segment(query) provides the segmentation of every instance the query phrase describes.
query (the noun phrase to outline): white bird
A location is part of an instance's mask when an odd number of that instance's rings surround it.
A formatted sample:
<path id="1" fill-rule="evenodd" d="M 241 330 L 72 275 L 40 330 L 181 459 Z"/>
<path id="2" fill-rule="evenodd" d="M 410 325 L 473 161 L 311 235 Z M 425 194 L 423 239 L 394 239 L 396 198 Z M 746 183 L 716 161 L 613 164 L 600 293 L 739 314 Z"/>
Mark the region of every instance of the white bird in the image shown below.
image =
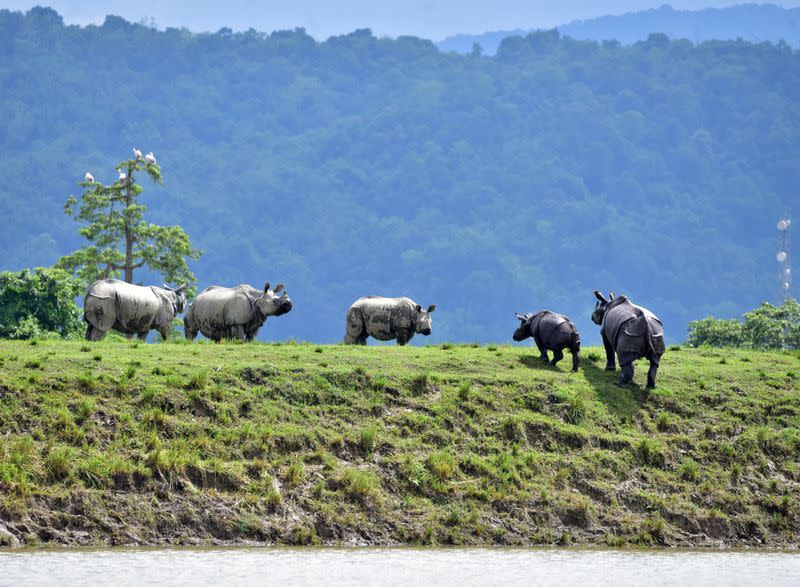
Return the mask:
<path id="1" fill-rule="evenodd" d="M 133 148 L 133 152 L 137 161 L 141 161 L 143 157 L 142 154 L 142 152 L 137 148 Z"/>
<path id="2" fill-rule="evenodd" d="M 145 157 L 146 162 L 151 165 L 155 165 L 156 163 L 156 159 L 153 153 L 149 152 Z"/>
<path id="3" fill-rule="evenodd" d="M 96 181 L 95 180 L 91 173 L 87 172 L 86 171 L 85 177 L 85 181 L 90 183 L 94 183 Z"/>
<path id="4" fill-rule="evenodd" d="M 124 182 L 127 178 L 127 174 L 125 172 L 121 171 L 119 173 L 119 180 L 120 182 Z"/>

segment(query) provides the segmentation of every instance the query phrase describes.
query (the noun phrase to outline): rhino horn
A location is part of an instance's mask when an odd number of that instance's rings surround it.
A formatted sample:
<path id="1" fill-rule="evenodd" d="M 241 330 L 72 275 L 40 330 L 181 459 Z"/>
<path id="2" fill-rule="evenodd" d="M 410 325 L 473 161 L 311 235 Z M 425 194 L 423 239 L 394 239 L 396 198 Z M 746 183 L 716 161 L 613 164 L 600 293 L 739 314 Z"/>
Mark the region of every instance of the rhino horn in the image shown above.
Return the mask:
<path id="1" fill-rule="evenodd" d="M 595 290 L 594 293 L 595 297 L 600 301 L 603 302 L 607 302 L 607 301 L 604 297 L 599 290 Z"/>

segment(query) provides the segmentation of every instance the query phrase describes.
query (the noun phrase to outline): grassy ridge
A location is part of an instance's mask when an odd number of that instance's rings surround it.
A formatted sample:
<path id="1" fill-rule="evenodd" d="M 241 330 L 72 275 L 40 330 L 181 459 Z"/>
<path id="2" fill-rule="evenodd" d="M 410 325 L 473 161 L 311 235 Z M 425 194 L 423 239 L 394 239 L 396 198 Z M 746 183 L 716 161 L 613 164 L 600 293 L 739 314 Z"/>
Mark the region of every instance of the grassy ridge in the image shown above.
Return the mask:
<path id="1" fill-rule="evenodd" d="M 645 369 L 639 368 L 632 388 L 616 387 L 616 374 L 604 372 L 600 349 L 585 349 L 581 372 L 571 375 L 567 361 L 555 369 L 541 363 L 532 349 L 506 346 L 370 347 L 206 343 L 154 345 L 109 341 L 91 345 L 77 342 L 43 341 L 32 343 L 0 342 L 0 543 L 133 544 L 239 542 L 406 544 L 524 544 L 569 543 L 713 545 L 718 544 L 794 544 L 798 531 L 800 427 L 799 354 L 670 348 L 663 360 L 656 391 L 643 389 Z"/>

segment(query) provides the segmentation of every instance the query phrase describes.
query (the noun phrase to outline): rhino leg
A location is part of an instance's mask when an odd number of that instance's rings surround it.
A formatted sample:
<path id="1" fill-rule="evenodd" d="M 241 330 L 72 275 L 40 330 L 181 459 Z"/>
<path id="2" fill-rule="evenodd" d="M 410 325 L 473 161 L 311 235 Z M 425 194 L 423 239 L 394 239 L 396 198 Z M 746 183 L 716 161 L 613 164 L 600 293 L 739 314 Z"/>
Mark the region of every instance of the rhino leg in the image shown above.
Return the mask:
<path id="1" fill-rule="evenodd" d="M 145 332 L 141 332 L 136 335 L 139 340 L 143 342 L 145 342 L 147 338 L 148 333 L 146 330 Z"/>
<path id="2" fill-rule="evenodd" d="M 602 339 L 607 358 L 607 362 L 605 370 L 612 371 L 616 370 L 615 356 L 615 352 L 613 347 L 604 332 L 602 335 Z"/>
<path id="3" fill-rule="evenodd" d="M 85 334 L 85 339 L 88 341 L 96 341 L 100 340 L 104 337 L 105 333 L 95 327 L 91 324 L 87 324 L 87 328 Z"/>
<path id="4" fill-rule="evenodd" d="M 650 367 L 648 371 L 647 380 L 647 387 L 652 389 L 656 387 L 656 377 L 659 365 L 658 363 L 651 361 L 650 363 Z"/>
<path id="5" fill-rule="evenodd" d="M 562 360 L 564 356 L 563 351 L 563 349 L 559 348 L 557 348 L 557 349 L 553 351 L 553 358 L 550 362 L 551 366 L 556 366 L 558 362 Z"/>
<path id="6" fill-rule="evenodd" d="M 571 350 L 572 357 L 572 372 L 577 372 L 579 367 L 579 347 L 572 346 Z"/>
<path id="7" fill-rule="evenodd" d="M 243 341 L 246 339 L 245 330 L 244 326 L 240 324 L 233 324 L 230 329 L 230 338 Z"/>
<path id="8" fill-rule="evenodd" d="M 400 329 L 397 333 L 396 339 L 397 345 L 401 346 L 405 346 L 411 338 L 411 334 L 405 329 Z"/>
<path id="9" fill-rule="evenodd" d="M 540 353 L 540 357 L 544 362 L 548 362 L 549 358 L 547 350 L 538 334 L 535 334 L 533 337 L 536 345 Z"/>
<path id="10" fill-rule="evenodd" d="M 634 374 L 634 370 L 633 363 L 630 363 L 626 365 L 621 365 L 621 375 L 618 382 L 619 385 L 627 385 L 631 383 L 633 379 Z"/>
<path id="11" fill-rule="evenodd" d="M 93 341 L 98 341 L 104 338 L 105 332 L 100 330 L 90 324 L 87 329 L 86 335 L 86 340 Z"/>

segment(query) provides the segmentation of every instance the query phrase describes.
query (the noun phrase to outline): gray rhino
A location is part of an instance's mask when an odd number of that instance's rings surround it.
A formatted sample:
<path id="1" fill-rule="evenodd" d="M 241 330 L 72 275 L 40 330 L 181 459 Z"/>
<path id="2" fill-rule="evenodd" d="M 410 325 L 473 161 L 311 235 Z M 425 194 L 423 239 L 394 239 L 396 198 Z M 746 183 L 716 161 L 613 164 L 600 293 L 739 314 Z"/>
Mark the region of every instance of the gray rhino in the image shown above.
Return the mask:
<path id="1" fill-rule="evenodd" d="M 574 325 L 566 316 L 546 310 L 535 314 L 527 313 L 525 315 L 515 314 L 520 323 L 513 335 L 513 340 L 520 341 L 532 336 L 544 362 L 548 360 L 548 350 L 553 351 L 553 358 L 550 364 L 554 366 L 563 358 L 563 349 L 568 348 L 572 355 L 572 371 L 577 372 L 579 364 L 580 336 Z"/>
<path id="2" fill-rule="evenodd" d="M 105 279 L 94 282 L 86 293 L 84 301 L 84 321 L 88 324 L 85 336 L 86 340 L 95 341 L 102 339 L 108 330 L 113 329 L 131 337 L 135 335 L 144 341 L 151 329 L 158 330 L 164 340 L 168 338 L 172 322 L 176 315 L 182 312 L 186 301 L 184 292 L 186 284 L 176 289 L 165 286 L 141 286 L 114 279 Z"/>
<path id="3" fill-rule="evenodd" d="M 598 290 L 593 293 L 598 301 L 590 319 L 596 324 L 601 325 L 601 334 L 607 357 L 606 370 L 615 370 L 615 351 L 622 371 L 619 381 L 621 386 L 632 382 L 634 371 L 633 362 L 640 358 L 646 358 L 650 364 L 647 379 L 647 388 L 656 388 L 656 377 L 661 357 L 665 351 L 663 326 L 658 317 L 649 310 L 631 303 L 626 296 L 615 297 L 612 292 L 607 300 Z"/>
<path id="4" fill-rule="evenodd" d="M 184 328 L 186 339 L 193 340 L 200 333 L 217 342 L 224 338 L 252 341 L 269 316 L 280 316 L 292 310 L 292 302 L 285 290 L 282 295 L 278 295 L 284 288 L 283 284 L 279 284 L 272 290 L 268 281 L 262 290 L 243 284 L 230 288 L 218 286 L 211 286 L 202 291 L 191 304 L 184 318 Z"/>
<path id="5" fill-rule="evenodd" d="M 434 312 L 436 305 L 430 305 L 426 310 L 407 297 L 391 298 L 376 296 L 366 296 L 359 299 L 350 306 L 346 318 L 346 334 L 344 338 L 344 344 L 366 344 L 366 339 L 370 336 L 381 341 L 396 339 L 398 345 L 404 345 L 412 339 L 416 333 L 430 335 L 432 327 L 430 314 Z"/>

